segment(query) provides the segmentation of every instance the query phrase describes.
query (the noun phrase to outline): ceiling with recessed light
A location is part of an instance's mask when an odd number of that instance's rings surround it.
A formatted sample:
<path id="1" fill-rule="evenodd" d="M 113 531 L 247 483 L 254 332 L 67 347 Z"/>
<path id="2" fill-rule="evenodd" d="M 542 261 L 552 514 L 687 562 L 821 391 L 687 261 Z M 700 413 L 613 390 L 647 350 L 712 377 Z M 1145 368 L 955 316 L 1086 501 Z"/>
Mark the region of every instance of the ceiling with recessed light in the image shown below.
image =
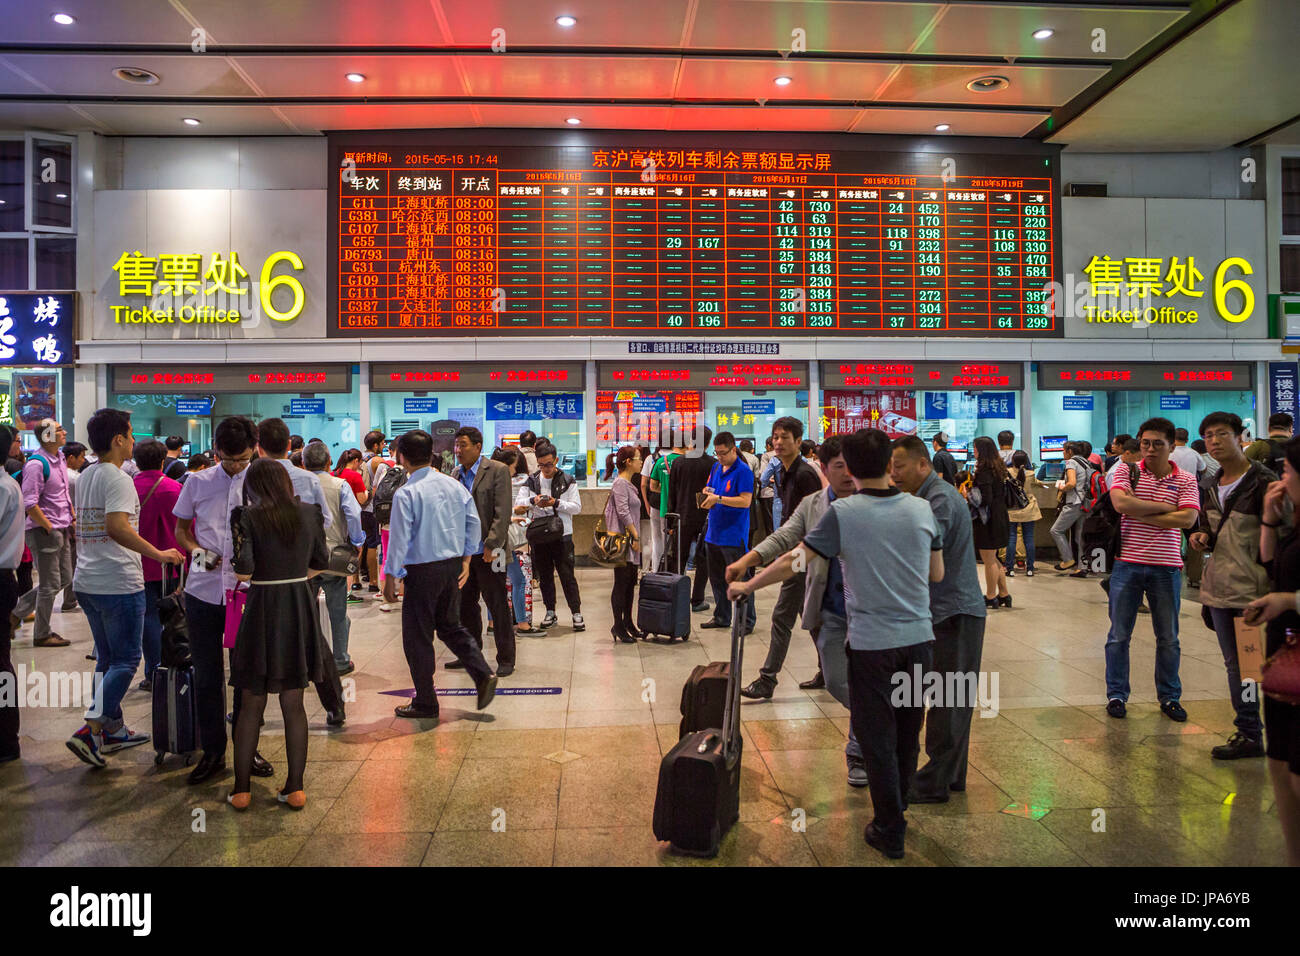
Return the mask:
<path id="1" fill-rule="evenodd" d="M 1008 0 L 661 0 L 231 0 L 13 0 L 0 39 L 0 128 L 92 131 L 120 135 L 315 134 L 326 130 L 451 127 L 548 127 L 824 131 L 1050 138 L 1076 148 L 1218 148 L 1296 120 L 1298 84 L 1281 82 L 1291 67 L 1270 59 L 1297 46 L 1297 0 L 1114 0 L 1019 2 Z M 1187 91 L 1214 81 L 1218 35 L 1228 35 L 1238 62 L 1252 56 L 1241 44 L 1243 22 L 1266 35 L 1264 60 L 1236 64 L 1269 89 L 1252 104 L 1235 95 L 1226 109 Z M 1187 110 L 1196 109 L 1195 135 L 1188 129 Z"/>

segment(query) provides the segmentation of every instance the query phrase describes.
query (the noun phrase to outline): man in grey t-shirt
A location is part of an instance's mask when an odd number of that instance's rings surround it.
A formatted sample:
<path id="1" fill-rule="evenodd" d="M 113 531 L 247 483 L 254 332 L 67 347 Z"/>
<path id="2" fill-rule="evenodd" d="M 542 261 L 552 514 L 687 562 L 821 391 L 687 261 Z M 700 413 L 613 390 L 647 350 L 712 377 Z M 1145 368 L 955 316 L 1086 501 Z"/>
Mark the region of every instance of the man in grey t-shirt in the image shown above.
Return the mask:
<path id="1" fill-rule="evenodd" d="M 962 700 L 944 699 L 932 705 L 926 721 L 925 747 L 929 762 L 913 777 L 908 803 L 943 803 L 949 800 L 949 791 L 965 791 L 970 729 L 981 662 L 987 613 L 975 558 L 970 510 L 959 492 L 942 480 L 931 467 L 925 443 L 914 435 L 895 440 L 891 470 L 897 487 L 930 503 L 943 541 L 944 579 L 930 584 L 930 608 L 933 621 L 935 672 L 944 676 L 944 688 L 962 688 Z"/>
<path id="2" fill-rule="evenodd" d="M 892 859 L 904 856 L 904 801 L 919 753 L 919 732 L 924 719 L 922 677 L 931 667 L 933 642 L 929 582 L 944 579 L 943 541 L 929 504 L 890 485 L 892 447 L 888 435 L 876 429 L 863 429 L 842 439 L 843 454 L 859 493 L 835 501 L 801 544 L 748 581 L 735 581 L 727 591 L 733 600 L 745 598 L 758 588 L 788 578 L 807 563 L 807 548 L 830 560 L 840 559 L 848 624 L 849 689 L 851 720 L 855 736 L 863 748 L 875 818 L 865 829 L 864 841 Z"/>

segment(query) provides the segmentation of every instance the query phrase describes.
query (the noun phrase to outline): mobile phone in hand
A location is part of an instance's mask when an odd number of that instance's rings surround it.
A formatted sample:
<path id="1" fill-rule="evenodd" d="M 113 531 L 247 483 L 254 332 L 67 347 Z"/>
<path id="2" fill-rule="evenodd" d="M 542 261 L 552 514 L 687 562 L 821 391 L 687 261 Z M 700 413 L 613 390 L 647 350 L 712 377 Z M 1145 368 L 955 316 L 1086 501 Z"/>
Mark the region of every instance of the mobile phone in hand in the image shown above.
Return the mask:
<path id="1" fill-rule="evenodd" d="M 1247 607 L 1243 614 L 1243 619 L 1246 624 L 1253 626 L 1257 625 L 1262 622 L 1263 612 L 1263 607 Z"/>

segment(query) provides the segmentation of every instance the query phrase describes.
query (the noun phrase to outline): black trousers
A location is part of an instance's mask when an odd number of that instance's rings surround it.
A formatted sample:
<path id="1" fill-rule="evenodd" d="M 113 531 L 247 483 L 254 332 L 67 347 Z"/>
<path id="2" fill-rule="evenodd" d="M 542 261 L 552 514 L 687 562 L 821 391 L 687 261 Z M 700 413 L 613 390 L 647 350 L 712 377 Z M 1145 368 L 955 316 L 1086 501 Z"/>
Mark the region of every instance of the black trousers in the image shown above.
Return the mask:
<path id="1" fill-rule="evenodd" d="M 470 574 L 460 593 L 460 620 L 473 637 L 477 646 L 483 649 L 483 625 L 479 602 L 480 594 L 493 619 L 497 665 L 514 665 L 516 653 L 513 608 L 507 596 L 505 571 L 496 572 L 489 561 L 484 561 L 481 556 L 473 556 L 470 562 Z"/>
<path id="2" fill-rule="evenodd" d="M 19 738 L 20 714 L 17 695 L 24 693 L 25 688 L 19 686 L 12 661 L 11 646 L 11 634 L 8 623 L 19 596 L 17 579 L 13 570 L 3 568 L 0 572 L 0 620 L 3 624 L 3 631 L 0 635 L 0 673 L 8 673 L 14 693 L 8 706 L 0 699 L 0 757 L 16 756 L 19 751 Z"/>
<path id="3" fill-rule="evenodd" d="M 437 654 L 432 643 L 435 633 L 466 667 L 466 671 L 477 683 L 489 677 L 492 672 L 469 631 L 460 624 L 460 596 L 457 584 L 462 562 L 459 557 L 445 560 L 407 566 L 402 611 L 402 631 L 403 647 L 415 689 L 414 706 L 428 710 L 438 707 L 434 687 Z"/>
<path id="4" fill-rule="evenodd" d="M 581 600 L 574 569 L 574 549 L 571 533 L 556 542 L 531 546 L 534 571 L 539 581 L 546 610 L 553 613 L 556 608 L 556 594 L 554 574 L 558 571 L 566 602 L 571 613 L 581 614 Z M 506 619 L 511 621 L 513 612 Z"/>
<path id="5" fill-rule="evenodd" d="M 684 525 L 680 543 L 680 572 L 684 573 L 691 546 L 695 542 L 695 574 L 691 597 L 692 604 L 704 603 L 706 587 L 709 583 L 709 561 L 704 536 L 707 526 L 705 521 Z M 706 512 L 700 513 L 707 516 Z"/>
<path id="6" fill-rule="evenodd" d="M 863 751 L 876 826 L 891 843 L 902 844 L 906 828 L 903 802 L 916 769 L 920 746 L 919 736 L 925 714 L 922 685 L 914 687 L 918 664 L 922 675 L 931 669 L 933 642 L 928 641 L 904 647 L 881 650 L 848 650 L 849 691 L 852 729 Z M 896 691 L 893 676 L 897 672 L 907 675 L 907 694 L 899 707 L 891 699 Z"/>
<path id="7" fill-rule="evenodd" d="M 934 624 L 933 667 L 935 672 L 945 676 L 945 688 L 951 686 L 947 673 L 973 675 L 973 680 L 960 683 L 966 698 L 961 706 L 935 706 L 930 708 L 925 722 L 925 750 L 929 761 L 916 773 L 913 786 L 917 792 L 930 795 L 946 795 L 953 784 L 964 789 L 966 781 L 970 732 L 982 655 L 986 618 L 959 613 Z"/>
<path id="8" fill-rule="evenodd" d="M 615 627 L 625 624 L 634 624 L 635 604 L 635 588 L 637 583 L 639 567 L 630 563 L 614 568 L 614 582 L 611 594 L 611 605 Z"/>

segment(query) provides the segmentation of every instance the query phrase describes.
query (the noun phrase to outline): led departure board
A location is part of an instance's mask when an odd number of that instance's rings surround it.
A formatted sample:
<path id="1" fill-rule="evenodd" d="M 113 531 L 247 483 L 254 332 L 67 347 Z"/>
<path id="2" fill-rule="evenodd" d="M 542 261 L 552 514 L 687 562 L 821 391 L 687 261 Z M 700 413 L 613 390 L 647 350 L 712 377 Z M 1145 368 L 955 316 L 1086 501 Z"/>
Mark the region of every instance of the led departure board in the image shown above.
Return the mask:
<path id="1" fill-rule="evenodd" d="M 920 150 L 912 140 L 893 139 L 870 151 L 839 148 L 845 141 L 820 136 L 763 148 L 753 137 L 701 134 L 692 146 L 655 144 L 655 134 L 590 134 L 562 145 L 522 145 L 538 135 L 517 131 L 494 139 L 506 146 L 462 145 L 464 137 L 341 134 L 331 138 L 331 240 L 336 254 L 329 334 L 336 336 L 665 333 L 695 336 L 739 331 L 932 335 L 1057 335 L 1060 319 L 1044 312 L 1045 285 L 1058 278 L 1059 209 L 1052 152 L 1015 145 L 1007 153 Z"/>

